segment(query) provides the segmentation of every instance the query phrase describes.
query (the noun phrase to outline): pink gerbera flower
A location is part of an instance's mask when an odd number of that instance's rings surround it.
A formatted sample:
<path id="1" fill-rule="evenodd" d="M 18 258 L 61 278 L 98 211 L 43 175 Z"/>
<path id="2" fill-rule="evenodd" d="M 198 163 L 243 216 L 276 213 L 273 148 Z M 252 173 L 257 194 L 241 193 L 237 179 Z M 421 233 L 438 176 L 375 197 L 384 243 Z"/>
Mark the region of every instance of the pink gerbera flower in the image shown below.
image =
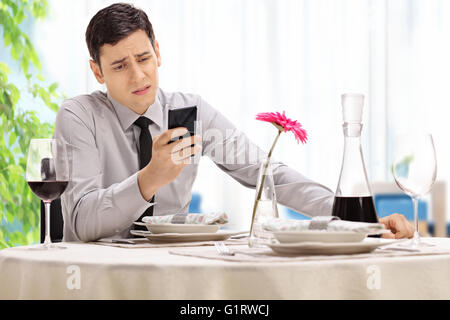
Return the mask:
<path id="1" fill-rule="evenodd" d="M 301 141 L 304 145 L 308 138 L 305 130 L 303 129 L 301 124 L 286 117 L 284 110 L 282 115 L 278 112 L 274 113 L 270 112 L 264 113 L 258 113 L 255 119 L 272 123 L 278 130 L 278 133 L 267 156 L 268 161 L 266 163 L 264 167 L 264 171 L 262 175 L 262 181 L 258 190 L 254 204 L 250 232 L 250 236 L 252 236 L 253 228 L 258 202 L 261 199 L 262 189 L 266 175 L 267 168 L 275 146 L 281 134 L 281 132 L 292 131 L 298 143 Z"/>
<path id="2" fill-rule="evenodd" d="M 303 129 L 301 124 L 296 121 L 290 119 L 285 116 L 285 110 L 282 115 L 278 112 L 274 113 L 273 112 L 259 113 L 256 115 L 256 119 L 259 120 L 269 122 L 276 126 L 279 130 L 284 132 L 291 131 L 294 135 L 298 143 L 301 141 L 304 145 L 308 139 L 307 132 Z"/>

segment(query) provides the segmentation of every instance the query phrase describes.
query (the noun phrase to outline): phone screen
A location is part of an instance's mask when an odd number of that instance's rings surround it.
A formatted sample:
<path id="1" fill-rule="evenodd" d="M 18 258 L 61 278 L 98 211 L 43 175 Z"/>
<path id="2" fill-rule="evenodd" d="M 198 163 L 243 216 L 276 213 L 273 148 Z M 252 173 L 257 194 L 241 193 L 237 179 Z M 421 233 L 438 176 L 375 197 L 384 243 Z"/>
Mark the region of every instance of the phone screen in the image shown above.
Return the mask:
<path id="1" fill-rule="evenodd" d="M 179 127 L 183 127 L 187 128 L 188 132 L 184 135 L 179 137 L 172 138 L 169 142 L 170 143 L 174 142 L 182 138 L 192 136 L 195 134 L 195 122 L 197 119 L 197 109 L 196 105 L 191 107 L 187 107 L 169 110 L 168 117 L 169 115 L 168 124 L 168 129 L 171 129 Z"/>

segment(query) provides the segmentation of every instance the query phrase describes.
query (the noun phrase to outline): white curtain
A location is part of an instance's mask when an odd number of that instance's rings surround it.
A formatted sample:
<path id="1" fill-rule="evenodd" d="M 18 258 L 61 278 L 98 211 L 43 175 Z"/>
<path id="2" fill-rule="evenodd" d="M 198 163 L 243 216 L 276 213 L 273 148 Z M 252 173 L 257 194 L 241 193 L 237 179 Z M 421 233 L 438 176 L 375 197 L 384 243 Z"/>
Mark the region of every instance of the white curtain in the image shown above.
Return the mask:
<path id="1" fill-rule="evenodd" d="M 346 92 L 358 92 L 366 95 L 364 115 L 363 147 L 369 178 L 373 181 L 392 180 L 389 171 L 393 136 L 401 131 L 427 130 L 434 135 L 438 157 L 438 180 L 450 181 L 450 152 L 447 147 L 449 109 L 450 39 L 450 1 L 444 0 L 257 0 L 155 0 L 130 2 L 146 11 L 153 25 L 161 49 L 160 87 L 166 90 L 197 93 L 225 115 L 257 144 L 268 151 L 276 133 L 272 126 L 253 120 L 257 112 L 285 110 L 288 116 L 301 122 L 311 136 L 307 145 L 297 145 L 291 133 L 283 134 L 273 156 L 308 176 L 335 190 L 340 170 L 343 143 L 340 95 Z M 68 97 L 100 89 L 88 67 L 88 53 L 84 39 L 84 32 L 91 17 L 99 10 L 116 1 L 91 0 L 87 1 L 54 1 L 49 2 L 53 11 L 49 20 L 36 24 L 34 38 L 49 78 L 59 82 Z M 254 191 L 241 186 L 223 173 L 208 159 L 204 157 L 194 189 L 203 195 L 203 210 L 227 210 L 233 226 L 246 228 L 250 221 Z"/>

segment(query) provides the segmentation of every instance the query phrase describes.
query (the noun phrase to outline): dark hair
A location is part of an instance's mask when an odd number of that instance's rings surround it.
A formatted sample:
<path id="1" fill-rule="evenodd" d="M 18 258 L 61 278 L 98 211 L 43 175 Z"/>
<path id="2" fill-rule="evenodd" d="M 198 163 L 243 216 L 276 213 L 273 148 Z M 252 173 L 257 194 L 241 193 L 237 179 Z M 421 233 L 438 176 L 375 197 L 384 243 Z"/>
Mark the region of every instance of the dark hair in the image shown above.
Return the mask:
<path id="1" fill-rule="evenodd" d="M 155 38 L 152 26 L 145 12 L 129 4 L 123 3 L 116 3 L 105 8 L 96 13 L 94 17 L 91 20 L 86 31 L 86 41 L 89 51 L 91 57 L 96 63 L 100 65 L 100 48 L 105 44 L 115 44 L 135 31 L 140 29 L 146 32 L 150 40 L 153 47 Z"/>

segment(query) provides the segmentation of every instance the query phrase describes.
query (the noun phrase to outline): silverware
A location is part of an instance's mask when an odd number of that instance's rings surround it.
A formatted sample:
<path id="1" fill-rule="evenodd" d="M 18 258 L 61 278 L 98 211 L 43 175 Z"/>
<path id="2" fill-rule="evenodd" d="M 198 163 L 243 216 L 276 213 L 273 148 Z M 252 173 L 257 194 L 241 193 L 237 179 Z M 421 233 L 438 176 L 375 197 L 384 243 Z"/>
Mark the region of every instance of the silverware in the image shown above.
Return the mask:
<path id="1" fill-rule="evenodd" d="M 230 237 L 230 239 L 240 239 L 245 238 L 249 236 L 249 232 L 245 232 L 242 234 L 237 234 Z"/>
<path id="2" fill-rule="evenodd" d="M 132 240 L 122 239 L 112 239 L 112 243 L 130 244 L 136 244 L 136 242 Z"/>
<path id="3" fill-rule="evenodd" d="M 230 248 L 226 246 L 224 242 L 218 241 L 220 242 L 214 242 L 215 247 L 219 255 L 228 256 L 234 256 L 235 254 Z"/>
<path id="4" fill-rule="evenodd" d="M 108 243 L 125 244 L 136 244 L 136 242 L 132 240 L 124 239 L 101 239 L 97 241 L 99 242 Z"/>

